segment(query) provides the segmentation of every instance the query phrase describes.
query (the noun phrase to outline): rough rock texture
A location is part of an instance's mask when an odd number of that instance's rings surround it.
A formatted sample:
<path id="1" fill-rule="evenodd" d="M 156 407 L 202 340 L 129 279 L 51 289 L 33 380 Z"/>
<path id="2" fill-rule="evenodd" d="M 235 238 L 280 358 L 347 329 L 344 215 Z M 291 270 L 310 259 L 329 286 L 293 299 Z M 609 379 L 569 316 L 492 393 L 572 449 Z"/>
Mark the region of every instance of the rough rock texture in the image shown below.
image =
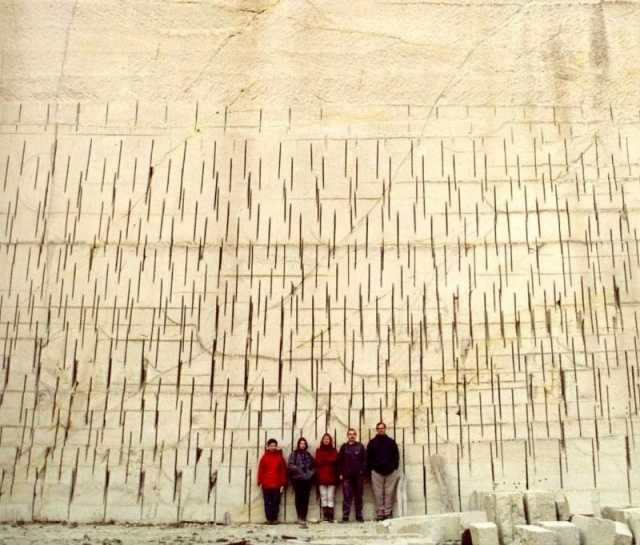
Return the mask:
<path id="1" fill-rule="evenodd" d="M 597 517 L 593 517 L 581 515 L 576 515 L 572 517 L 572 522 L 578 529 L 580 536 L 580 543 L 584 545 L 612 545 L 615 543 L 617 534 L 615 522 Z"/>
<path id="2" fill-rule="evenodd" d="M 575 525 L 567 521 L 555 521 L 542 521 L 537 523 L 542 527 L 555 533 L 557 545 L 580 545 L 580 537 L 578 529 Z"/>
<path id="3" fill-rule="evenodd" d="M 476 491 L 597 490 L 607 505 L 631 505 L 639 499 L 638 342 L 640 179 L 640 5 L 627 1 L 376 2 L 218 1 L 13 0 L 0 7 L 0 520 L 159 522 L 264 520 L 255 469 L 268 437 L 278 437 L 286 455 L 301 434 L 314 446 L 327 430 L 341 443 L 352 426 L 366 443 L 381 418 L 400 445 L 404 478 L 397 514 L 420 515 L 470 509 Z M 295 520 L 290 488 L 283 499 L 281 519 Z M 369 485 L 364 514 L 374 513 Z"/>
<path id="4" fill-rule="evenodd" d="M 524 494 L 524 504 L 527 523 L 530 525 L 536 524 L 541 521 L 556 520 L 557 516 L 556 511 L 555 495 L 550 491 L 526 491 Z"/>
<path id="5" fill-rule="evenodd" d="M 499 545 L 498 529 L 495 523 L 490 522 L 478 523 L 471 524 L 469 528 L 472 545 Z"/>
<path id="6" fill-rule="evenodd" d="M 161 1 L 150 6 L 146 1 L 61 0 L 53 3 L 42 0 L 17 0 L 0 6 L 2 61 L 1 97 L 11 100 L 136 100 L 201 101 L 235 108 L 339 104 L 447 104 L 608 106 L 612 104 L 640 102 L 640 90 L 633 84 L 640 65 L 637 57 L 639 8 L 636 2 L 620 1 L 486 2 L 386 1 L 373 4 L 362 0 L 347 3 L 338 1 L 242 0 L 233 3 L 198 0 L 187 2 Z"/>
<path id="7" fill-rule="evenodd" d="M 515 545 L 557 545 L 557 541 L 556 534 L 552 531 L 539 526 L 531 525 L 514 525 L 514 538 L 512 542 Z"/>

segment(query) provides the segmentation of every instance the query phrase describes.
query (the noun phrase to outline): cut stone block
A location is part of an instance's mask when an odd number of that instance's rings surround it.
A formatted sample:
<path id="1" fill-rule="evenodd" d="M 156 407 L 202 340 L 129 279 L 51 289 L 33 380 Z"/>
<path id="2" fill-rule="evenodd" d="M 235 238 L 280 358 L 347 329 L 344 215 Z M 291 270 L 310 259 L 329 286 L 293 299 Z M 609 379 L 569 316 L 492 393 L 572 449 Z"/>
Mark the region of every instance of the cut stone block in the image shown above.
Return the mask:
<path id="1" fill-rule="evenodd" d="M 571 521 L 571 515 L 568 502 L 563 498 L 555 500 L 556 510 L 556 519 L 559 521 Z"/>
<path id="2" fill-rule="evenodd" d="M 553 521 L 557 518 L 554 494 L 549 491 L 526 491 L 524 494 L 524 502 L 526 517 L 528 524 L 533 525 L 541 521 Z"/>
<path id="3" fill-rule="evenodd" d="M 615 527 L 615 545 L 630 545 L 633 541 L 633 536 L 631 531 L 629 527 L 625 523 L 621 522 L 614 521 Z"/>
<path id="4" fill-rule="evenodd" d="M 428 539 L 421 537 L 405 537 L 399 542 L 403 545 L 439 545 L 438 542 Z"/>
<path id="5" fill-rule="evenodd" d="M 556 536 L 556 541 L 557 545 L 580 545 L 580 537 L 578 529 L 575 525 L 567 521 L 542 521 L 537 524 L 546 529 L 554 532 Z"/>
<path id="6" fill-rule="evenodd" d="M 480 494 L 480 505 L 487 513 L 489 520 L 497 525 L 501 543 L 508 544 L 512 542 L 514 535 L 513 529 L 515 525 L 522 525 L 527 524 L 524 513 L 523 494 L 518 492 L 497 492 L 499 493 Z"/>
<path id="7" fill-rule="evenodd" d="M 587 490 L 581 491 L 566 491 L 564 495 L 565 498 L 566 508 L 571 516 L 576 515 L 581 515 L 600 516 L 600 508 L 599 495 L 597 490 Z"/>
<path id="8" fill-rule="evenodd" d="M 624 509 L 623 512 L 624 522 L 628 525 L 636 543 L 640 543 L 640 509 L 634 508 L 630 508 L 628 509 Z"/>
<path id="9" fill-rule="evenodd" d="M 134 520 L 141 515 L 141 509 L 139 505 L 133 504 L 126 505 L 113 502 L 114 503 L 108 506 L 104 513 L 106 523 L 123 523 Z"/>
<path id="10" fill-rule="evenodd" d="M 492 522 L 482 522 L 480 523 L 474 523 L 469 526 L 469 530 L 471 538 L 472 545 L 499 545 L 498 529 L 496 524 Z"/>
<path id="11" fill-rule="evenodd" d="M 536 525 L 514 525 L 514 538 L 513 543 L 520 545 L 557 545 L 556 534 L 552 531 Z"/>
<path id="12" fill-rule="evenodd" d="M 493 493 L 487 492 L 480 492 L 477 496 L 476 500 L 479 509 L 484 510 L 487 514 L 488 520 L 495 523 L 496 518 L 495 511 L 495 502 L 494 498 Z"/>
<path id="13" fill-rule="evenodd" d="M 435 515 L 424 515 L 385 520 L 379 524 L 380 531 L 395 535 L 400 534 L 417 534 L 437 542 L 456 541 L 460 541 L 461 535 L 464 529 L 471 523 L 477 521 L 482 522 L 486 522 L 486 516 L 484 512 L 466 512 L 462 513 L 450 513 Z"/>
<path id="14" fill-rule="evenodd" d="M 15 503 L 7 504 L 0 505 L 0 520 L 4 521 L 21 522 L 32 522 L 33 518 L 32 507 L 31 503 L 23 503 L 19 504 Z"/>
<path id="15" fill-rule="evenodd" d="M 101 505 L 95 505 L 85 504 L 78 502 L 74 502 L 69 509 L 69 522 L 82 523 L 99 523 L 104 521 L 104 507 Z M 137 520 L 135 516 L 136 512 L 132 511 L 129 514 L 129 521 L 133 520 Z M 138 511 L 142 511 L 139 508 Z"/>
<path id="16" fill-rule="evenodd" d="M 451 539 L 459 540 L 461 534 L 459 513 L 446 513 L 448 514 L 434 515 L 414 516 L 387 520 L 380 523 L 381 531 L 385 531 L 390 534 L 415 534 L 420 535 L 438 542 Z"/>
<path id="17" fill-rule="evenodd" d="M 623 516 L 621 512 L 624 508 L 608 506 L 601 506 L 601 516 L 604 518 L 615 521 L 622 521 L 624 520 Z"/>
<path id="18" fill-rule="evenodd" d="M 606 506 L 602 508 L 602 517 L 611 520 L 628 524 L 630 519 L 640 517 L 640 508 L 636 507 L 616 507 Z"/>
<path id="19" fill-rule="evenodd" d="M 615 523 L 613 521 L 601 518 L 581 515 L 573 515 L 572 521 L 578 529 L 580 536 L 581 545 L 614 545 L 615 541 L 616 531 Z"/>
<path id="20" fill-rule="evenodd" d="M 477 510 L 470 511 L 464 511 L 460 513 L 460 526 L 462 530 L 469 528 L 471 524 L 482 523 L 488 522 L 487 516 L 486 512 Z"/>
<path id="21" fill-rule="evenodd" d="M 10 497 L 9 495 L 5 495 L 3 504 L 9 507 L 12 505 L 19 505 L 23 504 L 31 507 L 32 503 L 33 503 L 34 487 L 26 484 L 18 483 L 13 486 Z"/>
<path id="22" fill-rule="evenodd" d="M 50 522 L 57 522 L 67 520 L 69 516 L 69 512 L 68 501 L 62 498 L 68 497 L 68 491 L 66 485 L 46 485 L 43 492 L 43 496 L 41 502 L 35 502 L 40 505 L 34 506 L 34 519 Z"/>
<path id="23" fill-rule="evenodd" d="M 620 532 L 620 537 L 615 539 L 621 539 L 620 543 L 626 543 L 627 537 L 627 530 L 631 534 L 636 543 L 640 543 L 640 508 L 636 507 L 615 507 L 607 506 L 602 509 L 603 517 L 616 523 L 617 532 Z"/>

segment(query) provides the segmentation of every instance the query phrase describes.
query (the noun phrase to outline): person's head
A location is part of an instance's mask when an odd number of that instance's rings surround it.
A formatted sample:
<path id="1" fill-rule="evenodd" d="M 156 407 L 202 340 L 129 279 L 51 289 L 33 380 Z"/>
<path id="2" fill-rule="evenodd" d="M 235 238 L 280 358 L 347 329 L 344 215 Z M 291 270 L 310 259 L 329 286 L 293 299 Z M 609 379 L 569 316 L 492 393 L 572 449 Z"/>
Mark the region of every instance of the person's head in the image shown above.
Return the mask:
<path id="1" fill-rule="evenodd" d="M 332 436 L 328 433 L 326 433 L 322 436 L 321 441 L 321 445 L 324 446 L 332 446 Z"/>
<path id="2" fill-rule="evenodd" d="M 297 442 L 296 450 L 307 450 L 308 446 L 308 444 L 305 438 L 304 437 L 300 437 Z"/>
<path id="3" fill-rule="evenodd" d="M 383 422 L 378 422 L 376 425 L 376 431 L 377 435 L 385 435 L 386 433 L 386 424 Z"/>
<path id="4" fill-rule="evenodd" d="M 355 429 L 351 428 L 347 430 L 347 439 L 349 443 L 355 443 L 357 438 L 357 433 Z"/>
<path id="5" fill-rule="evenodd" d="M 270 438 L 267 442 L 267 450 L 272 451 L 276 451 L 278 447 L 278 443 L 276 439 L 272 438 Z"/>

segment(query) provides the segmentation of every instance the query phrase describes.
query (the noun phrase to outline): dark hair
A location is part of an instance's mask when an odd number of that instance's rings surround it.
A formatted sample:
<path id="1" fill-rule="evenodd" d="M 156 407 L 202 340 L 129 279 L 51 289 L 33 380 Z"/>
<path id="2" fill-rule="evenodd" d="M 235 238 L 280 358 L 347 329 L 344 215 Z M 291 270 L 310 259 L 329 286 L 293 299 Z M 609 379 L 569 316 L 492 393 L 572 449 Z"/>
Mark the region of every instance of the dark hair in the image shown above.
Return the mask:
<path id="1" fill-rule="evenodd" d="M 272 438 L 269 438 L 267 442 L 267 446 L 270 446 L 272 444 L 278 445 L 278 441 L 276 439 Z"/>
<path id="2" fill-rule="evenodd" d="M 320 447 L 324 447 L 325 446 L 323 442 L 325 437 L 328 437 L 330 441 L 328 446 L 332 447 L 333 445 L 333 440 L 331 434 L 327 433 L 325 433 L 322 437 L 320 441 Z"/>
<path id="3" fill-rule="evenodd" d="M 303 440 L 306 444 L 306 448 L 308 451 L 309 445 L 309 444 L 307 440 L 303 437 L 301 437 L 297 440 L 296 449 L 297 450 L 301 449 L 300 448 L 300 444 Z"/>

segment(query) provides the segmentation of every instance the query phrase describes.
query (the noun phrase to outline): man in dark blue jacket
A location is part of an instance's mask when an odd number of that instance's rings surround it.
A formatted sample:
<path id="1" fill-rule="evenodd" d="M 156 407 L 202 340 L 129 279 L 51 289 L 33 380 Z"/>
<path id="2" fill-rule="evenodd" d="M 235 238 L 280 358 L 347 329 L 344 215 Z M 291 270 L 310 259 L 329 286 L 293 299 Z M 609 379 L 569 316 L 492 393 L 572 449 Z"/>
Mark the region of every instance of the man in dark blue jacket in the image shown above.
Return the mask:
<path id="1" fill-rule="evenodd" d="M 386 425 L 380 421 L 376 426 L 376 436 L 370 440 L 367 446 L 367 468 L 371 473 L 371 478 L 377 512 L 377 520 L 384 520 L 392 517 L 399 477 L 399 452 L 397 444 L 394 439 L 386 435 Z"/>
<path id="2" fill-rule="evenodd" d="M 366 451 L 364 446 L 357 440 L 357 434 L 355 429 L 350 428 L 347 433 L 347 442 L 342 445 L 339 451 L 338 466 L 339 477 L 342 483 L 343 491 L 343 513 L 342 522 L 348 522 L 352 503 L 355 502 L 355 509 L 356 521 L 360 522 L 364 522 L 363 515 L 363 499 L 364 479 L 366 468 Z"/>

